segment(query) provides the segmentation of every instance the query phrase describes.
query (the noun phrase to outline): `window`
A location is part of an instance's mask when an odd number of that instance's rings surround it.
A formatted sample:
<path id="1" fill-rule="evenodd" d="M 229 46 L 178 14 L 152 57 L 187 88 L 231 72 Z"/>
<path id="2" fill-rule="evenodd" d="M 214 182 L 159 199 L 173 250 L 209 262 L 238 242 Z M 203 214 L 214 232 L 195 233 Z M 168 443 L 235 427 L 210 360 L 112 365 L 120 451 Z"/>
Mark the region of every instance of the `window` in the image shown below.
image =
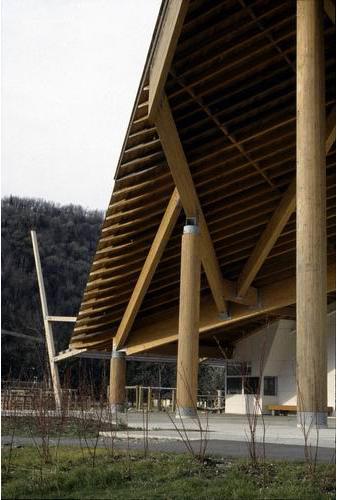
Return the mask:
<path id="1" fill-rule="evenodd" d="M 265 377 L 264 378 L 264 392 L 263 392 L 265 396 L 276 396 L 277 394 L 277 377 L 267 376 Z"/>
<path id="2" fill-rule="evenodd" d="M 260 386 L 259 388 L 260 382 L 260 378 L 258 377 L 245 377 L 244 380 L 244 394 L 258 394 L 259 392 Z"/>
<path id="3" fill-rule="evenodd" d="M 227 379 L 227 394 L 241 394 L 242 392 L 242 378 L 240 377 L 230 377 L 228 378 Z"/>

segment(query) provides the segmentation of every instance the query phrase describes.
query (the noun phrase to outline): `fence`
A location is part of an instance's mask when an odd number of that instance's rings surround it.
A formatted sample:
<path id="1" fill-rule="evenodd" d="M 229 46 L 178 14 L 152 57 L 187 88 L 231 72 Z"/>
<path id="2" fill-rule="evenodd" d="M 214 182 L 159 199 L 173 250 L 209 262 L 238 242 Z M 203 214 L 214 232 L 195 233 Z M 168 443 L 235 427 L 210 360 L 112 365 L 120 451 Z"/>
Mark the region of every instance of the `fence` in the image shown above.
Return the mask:
<path id="1" fill-rule="evenodd" d="M 38 407 L 42 406 L 49 409 L 55 409 L 55 401 L 53 391 L 47 388 L 43 384 L 37 383 L 19 382 L 21 383 L 2 383 L 1 404 L 3 410 L 32 410 Z M 137 411 L 143 411 L 145 408 L 148 411 L 170 411 L 175 412 L 176 408 L 176 388 L 170 387 L 156 387 L 136 385 L 126 387 L 126 396 L 128 408 Z M 62 404 L 63 408 L 72 409 L 84 408 L 89 409 L 100 403 L 93 396 L 80 394 L 78 390 L 74 389 L 62 389 Z M 202 411 L 213 411 L 222 412 L 225 408 L 225 399 L 223 391 L 217 391 L 217 394 L 199 394 L 197 400 L 197 408 Z M 108 403 L 106 398 L 104 403 Z"/>
<path id="2" fill-rule="evenodd" d="M 54 410 L 55 408 L 55 399 L 53 391 L 45 388 L 38 384 L 30 385 L 21 383 L 16 386 L 7 385 L 2 387 L 1 394 L 1 406 L 2 410 L 17 410 L 21 411 L 26 410 L 32 410 L 42 406 L 47 409 Z M 76 390 L 70 389 L 62 390 L 62 407 L 68 409 L 78 407 L 78 394 Z"/>
<path id="3" fill-rule="evenodd" d="M 128 404 L 130 408 L 133 408 L 137 411 L 141 411 L 146 408 L 149 411 L 165 411 L 170 410 L 175 413 L 176 407 L 176 388 L 168 387 L 148 387 L 138 385 L 136 386 L 130 386 L 126 387 Z M 216 394 L 199 394 L 197 397 L 197 408 L 202 411 L 216 411 L 219 413 L 225 412 L 225 391 L 218 390 Z"/>

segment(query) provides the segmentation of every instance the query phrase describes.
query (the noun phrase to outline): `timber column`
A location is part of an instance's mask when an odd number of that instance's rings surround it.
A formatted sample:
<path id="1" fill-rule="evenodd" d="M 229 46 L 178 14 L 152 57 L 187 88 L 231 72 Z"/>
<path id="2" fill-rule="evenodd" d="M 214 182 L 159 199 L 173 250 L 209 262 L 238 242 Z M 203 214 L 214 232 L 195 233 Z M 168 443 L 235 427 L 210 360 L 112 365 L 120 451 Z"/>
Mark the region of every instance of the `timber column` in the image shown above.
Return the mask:
<path id="1" fill-rule="evenodd" d="M 121 351 L 117 351 L 113 350 L 111 355 L 110 374 L 109 401 L 112 412 L 121 412 L 125 411 L 126 396 L 126 392 L 125 388 L 126 384 L 126 359 L 125 352 Z"/>
<path id="2" fill-rule="evenodd" d="M 180 295 L 179 318 L 178 345 L 177 370 L 177 402 L 176 417 L 192 417 L 196 415 L 197 401 L 198 376 L 199 354 L 199 320 L 200 298 L 200 280 L 201 260 L 200 262 L 199 228 L 196 224 L 195 219 L 187 219 L 182 238 L 181 259 Z"/>
<path id="3" fill-rule="evenodd" d="M 326 281 L 327 262 L 326 257 L 326 176 L 324 139 L 325 135 L 325 95 L 324 72 L 323 19 L 323 0 L 297 0 L 297 194 L 296 198 L 297 210 L 297 346 L 298 424 L 325 426 L 327 422 L 327 361 L 326 316 L 327 312 Z"/>

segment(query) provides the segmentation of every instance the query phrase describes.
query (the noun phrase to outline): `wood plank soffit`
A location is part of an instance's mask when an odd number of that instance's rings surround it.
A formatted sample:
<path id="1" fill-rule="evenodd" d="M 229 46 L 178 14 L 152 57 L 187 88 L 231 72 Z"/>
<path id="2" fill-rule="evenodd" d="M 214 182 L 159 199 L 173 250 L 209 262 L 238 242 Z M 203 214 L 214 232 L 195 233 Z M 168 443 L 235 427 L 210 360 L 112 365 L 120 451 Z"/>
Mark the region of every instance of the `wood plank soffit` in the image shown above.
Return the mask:
<path id="1" fill-rule="evenodd" d="M 181 207 L 179 195 L 177 189 L 175 188 L 171 197 L 146 259 L 123 316 L 116 335 L 113 341 L 115 350 L 121 348 L 125 341 L 131 329 L 142 302 L 147 291 L 153 276 L 164 251 L 167 243 L 181 211 Z"/>

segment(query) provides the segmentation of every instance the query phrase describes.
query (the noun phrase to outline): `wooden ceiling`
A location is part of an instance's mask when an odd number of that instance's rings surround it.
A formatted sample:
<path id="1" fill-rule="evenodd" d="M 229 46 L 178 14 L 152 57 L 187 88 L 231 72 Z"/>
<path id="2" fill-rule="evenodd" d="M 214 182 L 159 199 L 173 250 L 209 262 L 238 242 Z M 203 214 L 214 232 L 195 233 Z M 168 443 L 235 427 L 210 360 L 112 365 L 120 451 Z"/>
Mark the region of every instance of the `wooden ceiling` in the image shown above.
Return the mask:
<path id="1" fill-rule="evenodd" d="M 295 176 L 296 158 L 296 1 L 284 0 L 191 0 L 189 5 L 165 86 L 165 90 L 224 279 L 237 282 L 246 263 Z M 161 10 L 116 173 L 115 184 L 71 341 L 71 347 L 85 347 L 97 349 L 111 349 L 112 343 L 175 186 L 155 126 L 148 121 L 149 75 L 151 60 L 160 33 L 167 4 L 164 0 Z M 133 324 L 130 339 L 134 343 L 138 331 L 155 318 L 175 312 L 178 308 L 179 292 L 181 234 L 185 218 L 182 209 Z M 296 252 L 295 214 L 293 212 L 251 284 L 258 289 L 295 276 Z M 326 114 L 331 117 L 335 104 L 335 24 L 325 15 L 326 99 Z M 335 260 L 335 143 L 327 154 L 327 230 L 328 261 Z M 202 298 L 210 295 L 208 280 L 202 274 Z M 237 326 L 239 333 L 246 326 Z M 226 328 L 220 334 L 225 338 Z M 251 330 L 255 322 L 246 327 Z"/>

